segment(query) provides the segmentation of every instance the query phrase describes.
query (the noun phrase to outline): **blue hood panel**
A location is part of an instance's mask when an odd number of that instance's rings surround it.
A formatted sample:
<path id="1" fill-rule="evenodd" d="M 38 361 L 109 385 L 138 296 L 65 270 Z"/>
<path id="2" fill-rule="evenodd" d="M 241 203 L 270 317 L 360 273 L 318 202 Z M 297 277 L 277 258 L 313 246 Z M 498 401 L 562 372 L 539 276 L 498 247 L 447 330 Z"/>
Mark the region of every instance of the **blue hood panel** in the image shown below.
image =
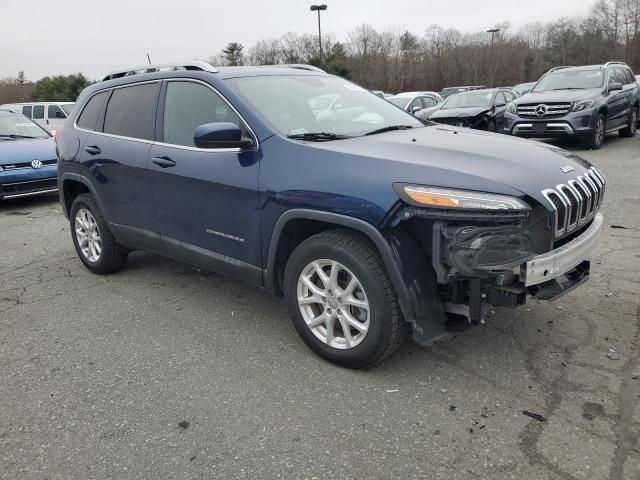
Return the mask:
<path id="1" fill-rule="evenodd" d="M 44 139 L 27 139 L 5 140 L 0 140 L 0 165 L 31 162 L 33 160 L 39 160 L 43 161 L 56 159 L 55 142 L 53 138 L 48 138 Z"/>

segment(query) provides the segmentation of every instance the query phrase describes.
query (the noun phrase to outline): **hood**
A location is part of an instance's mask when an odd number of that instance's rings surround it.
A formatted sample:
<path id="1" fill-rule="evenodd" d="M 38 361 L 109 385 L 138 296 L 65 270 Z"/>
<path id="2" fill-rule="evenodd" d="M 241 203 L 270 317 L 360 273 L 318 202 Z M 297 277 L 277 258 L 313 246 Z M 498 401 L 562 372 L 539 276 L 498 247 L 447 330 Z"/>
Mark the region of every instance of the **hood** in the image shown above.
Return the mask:
<path id="1" fill-rule="evenodd" d="M 433 113 L 439 110 L 440 106 L 439 105 L 437 106 L 429 107 L 421 110 L 415 113 L 414 115 L 419 118 L 423 119 L 428 120 Z"/>
<path id="2" fill-rule="evenodd" d="M 531 197 L 546 207 L 546 201 L 540 192 L 544 189 L 553 187 L 584 173 L 592 165 L 576 155 L 548 144 L 481 131 L 440 125 L 432 125 L 418 128 L 344 140 L 312 144 L 319 149 L 330 150 L 342 154 L 367 157 L 370 168 L 367 172 L 360 172 L 360 177 L 384 176 L 384 182 L 397 182 L 454 188 Z M 574 170 L 564 174 L 561 168 L 571 166 Z"/>
<path id="3" fill-rule="evenodd" d="M 576 90 L 562 90 L 552 91 L 530 92 L 516 99 L 515 103 L 518 104 L 554 102 L 572 102 L 597 97 L 601 92 L 601 88 L 596 89 Z"/>
<path id="4" fill-rule="evenodd" d="M 430 118 L 432 119 L 437 118 L 464 118 L 473 117 L 490 110 L 489 108 L 485 107 L 466 107 L 464 108 L 440 109 L 432 114 Z"/>
<path id="5" fill-rule="evenodd" d="M 56 159 L 55 142 L 52 137 L 41 139 L 27 139 L 5 140 L 0 140 L 0 165 L 9 164 L 26 163 L 35 160 L 39 160 L 43 161 Z"/>

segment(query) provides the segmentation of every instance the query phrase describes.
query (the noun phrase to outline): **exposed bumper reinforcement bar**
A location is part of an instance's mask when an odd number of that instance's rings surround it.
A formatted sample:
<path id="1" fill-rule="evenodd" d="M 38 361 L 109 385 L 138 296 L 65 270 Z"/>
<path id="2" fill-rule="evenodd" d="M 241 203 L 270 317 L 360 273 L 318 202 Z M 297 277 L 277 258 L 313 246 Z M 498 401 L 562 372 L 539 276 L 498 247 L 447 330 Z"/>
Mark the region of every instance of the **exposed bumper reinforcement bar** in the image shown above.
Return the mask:
<path id="1" fill-rule="evenodd" d="M 604 218 L 602 214 L 598 213 L 595 217 L 590 227 L 581 235 L 565 245 L 548 253 L 536 256 L 531 260 L 526 263 L 525 277 L 524 282 L 527 287 L 549 281 L 562 275 L 574 268 L 586 259 L 594 249 L 597 243 L 603 228 Z"/>

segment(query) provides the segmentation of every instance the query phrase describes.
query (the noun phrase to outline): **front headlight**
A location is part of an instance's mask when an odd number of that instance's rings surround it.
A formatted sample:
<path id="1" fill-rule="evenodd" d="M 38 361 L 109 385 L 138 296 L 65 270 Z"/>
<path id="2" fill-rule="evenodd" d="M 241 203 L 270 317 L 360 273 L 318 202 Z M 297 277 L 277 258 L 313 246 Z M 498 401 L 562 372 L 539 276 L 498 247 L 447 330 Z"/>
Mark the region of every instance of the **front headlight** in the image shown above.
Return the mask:
<path id="1" fill-rule="evenodd" d="M 405 185 L 403 188 L 404 192 L 412 201 L 422 205 L 433 207 L 440 207 L 456 209 L 483 210 L 529 210 L 530 208 L 526 203 L 518 198 L 512 196 L 461 190 L 433 187 Z"/>
<path id="2" fill-rule="evenodd" d="M 590 108 L 594 106 L 595 103 L 594 100 L 584 100 L 586 101 L 577 102 L 574 106 L 572 111 L 577 112 L 585 110 Z"/>
<path id="3" fill-rule="evenodd" d="M 507 106 L 507 112 L 514 114 L 518 113 L 517 112 L 517 108 L 515 103 L 514 102 L 510 102 Z"/>

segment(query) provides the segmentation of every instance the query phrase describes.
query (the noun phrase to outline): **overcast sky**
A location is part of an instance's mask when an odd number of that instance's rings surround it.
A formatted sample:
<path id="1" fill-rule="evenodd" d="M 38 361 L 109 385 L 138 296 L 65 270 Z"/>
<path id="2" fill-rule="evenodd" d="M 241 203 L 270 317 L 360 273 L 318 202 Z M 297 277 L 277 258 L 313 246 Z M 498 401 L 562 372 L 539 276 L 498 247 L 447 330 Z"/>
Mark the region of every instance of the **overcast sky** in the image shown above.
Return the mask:
<path id="1" fill-rule="evenodd" d="M 0 77 L 15 76 L 21 69 L 31 81 L 46 75 L 82 72 L 94 80 L 114 69 L 146 64 L 146 52 L 150 52 L 153 63 L 163 63 L 179 60 L 203 59 L 219 53 L 222 47 L 231 41 L 238 41 L 248 48 L 260 39 L 279 38 L 284 32 L 317 33 L 316 15 L 308 10 L 312 1 L 300 0 L 105 0 L 1 0 Z M 583 16 L 588 13 L 592 0 L 338 0 L 324 0 L 329 9 L 322 16 L 323 30 L 334 34 L 341 41 L 356 24 L 369 23 L 377 29 L 406 28 L 417 34 L 422 34 L 428 25 L 436 23 L 444 27 L 453 27 L 466 32 L 489 28 L 498 22 L 509 21 L 514 27 L 533 21 L 552 21 L 564 16 Z"/>

